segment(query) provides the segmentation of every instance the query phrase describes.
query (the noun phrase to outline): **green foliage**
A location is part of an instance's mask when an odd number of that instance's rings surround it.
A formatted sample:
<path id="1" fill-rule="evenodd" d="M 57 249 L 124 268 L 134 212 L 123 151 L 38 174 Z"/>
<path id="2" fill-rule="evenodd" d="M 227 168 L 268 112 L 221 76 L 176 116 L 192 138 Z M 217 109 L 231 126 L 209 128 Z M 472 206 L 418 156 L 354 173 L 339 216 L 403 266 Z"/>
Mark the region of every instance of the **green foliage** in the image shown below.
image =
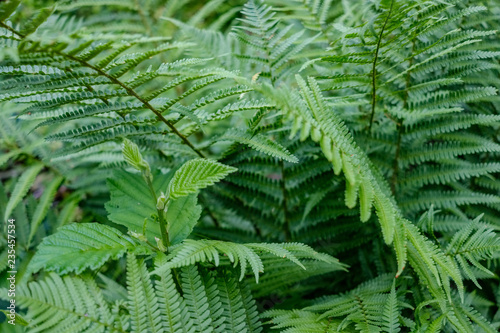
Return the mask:
<path id="1" fill-rule="evenodd" d="M 168 224 L 167 229 L 172 244 L 176 244 L 187 238 L 192 232 L 194 227 L 198 221 L 201 214 L 201 208 L 197 203 L 197 195 L 192 194 L 174 200 L 169 204 L 166 216 L 167 221 L 171 221 L 173 222 Z"/>
<path id="2" fill-rule="evenodd" d="M 236 171 L 236 169 L 232 167 L 226 166 L 215 161 L 200 159 L 196 159 L 188 161 L 184 164 L 176 171 L 169 184 L 167 191 L 167 196 L 175 199 L 195 193 L 199 190 L 211 185 L 220 180 L 232 172 Z"/>
<path id="3" fill-rule="evenodd" d="M 110 221 L 125 226 L 131 231 L 141 233 L 145 223 L 147 232 L 145 235 L 153 242 L 155 237 L 160 237 L 159 227 L 152 216 L 156 211 L 156 204 L 146 184 L 141 176 L 123 171 L 124 170 L 118 170 L 114 172 L 113 177 L 108 179 L 108 185 L 110 189 L 111 199 L 106 205 L 106 209 L 109 214 Z M 167 188 L 169 179 L 164 175 L 158 177 L 154 176 L 153 185 L 156 188 Z"/>
<path id="4" fill-rule="evenodd" d="M 134 168 L 139 171 L 144 171 L 150 173 L 151 171 L 149 165 L 143 158 L 139 150 L 138 146 L 129 140 L 125 138 L 123 146 L 123 150 L 122 150 L 125 161 Z"/>
<path id="5" fill-rule="evenodd" d="M 0 1 L 0 214 L 4 219 L 0 241 L 0 300 L 9 303 L 7 276 L 16 270 L 16 327 L 0 318 L 1 332 L 404 332 L 497 332 L 499 328 L 500 199 L 499 28 L 498 0 L 357 0 L 347 1 L 311 0 L 241 0 L 21 1 Z M 14 219 L 15 233 L 7 220 Z"/>
<path id="6" fill-rule="evenodd" d="M 32 166 L 25 171 L 16 184 L 14 189 L 5 209 L 4 220 L 7 220 L 15 207 L 16 207 L 27 193 L 29 189 L 32 185 L 38 173 L 42 170 L 43 166 L 42 164 L 38 164 Z"/>
<path id="7" fill-rule="evenodd" d="M 90 223 L 82 223 L 80 224 L 72 224 L 62 227 L 54 234 L 45 238 L 39 246 L 38 250 L 30 264 L 32 272 L 36 272 L 43 268 L 48 270 L 55 271 L 62 275 L 71 272 L 79 274 L 87 268 L 96 269 L 103 265 L 109 258 L 116 259 L 124 255 L 128 250 L 141 251 L 133 240 L 123 235 L 117 230 L 108 226 Z"/>

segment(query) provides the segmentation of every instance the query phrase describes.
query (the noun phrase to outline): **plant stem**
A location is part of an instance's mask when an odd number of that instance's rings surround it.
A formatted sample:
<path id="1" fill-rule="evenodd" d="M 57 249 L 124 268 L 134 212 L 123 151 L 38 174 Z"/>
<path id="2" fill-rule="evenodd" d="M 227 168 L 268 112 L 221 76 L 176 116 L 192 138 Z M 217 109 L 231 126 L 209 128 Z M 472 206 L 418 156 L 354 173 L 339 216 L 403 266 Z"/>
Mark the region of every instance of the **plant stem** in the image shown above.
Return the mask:
<path id="1" fill-rule="evenodd" d="M 392 0 L 390 8 L 386 18 L 382 27 L 380 33 L 377 43 L 374 59 L 372 66 L 372 96 L 371 111 L 369 127 L 368 131 L 371 133 L 372 126 L 375 113 L 376 101 L 376 66 L 378 58 L 380 47 L 385 29 L 391 15 L 393 7 L 394 0 Z"/>
<path id="2" fill-rule="evenodd" d="M 160 227 L 160 231 L 162 238 L 162 244 L 167 248 L 167 252 L 168 252 L 168 248 L 170 245 L 169 237 L 168 232 L 166 227 L 167 223 L 163 210 L 157 208 L 157 212 L 159 220 Z M 154 199 L 154 204 L 156 207 L 157 201 L 158 199 L 152 183 L 150 178 L 148 177 L 144 177 L 148 186 L 149 189 Z"/>
<path id="3" fill-rule="evenodd" d="M 283 198 L 283 212 L 284 216 L 285 232 L 285 241 L 290 242 L 291 240 L 290 221 L 288 217 L 287 211 L 288 211 L 287 199 L 287 194 L 285 180 L 285 169 L 283 160 L 280 161 L 281 177 L 281 187 Z"/>
<path id="4" fill-rule="evenodd" d="M 109 74 L 103 70 L 93 65 L 86 61 L 80 59 L 72 55 L 56 50 L 51 50 L 53 53 L 74 61 L 79 63 L 82 65 L 95 71 L 99 74 L 105 77 L 113 83 L 121 87 L 126 90 L 129 95 L 135 98 L 142 103 L 145 107 L 153 112 L 157 116 L 159 120 L 166 124 L 175 135 L 176 135 L 201 158 L 205 157 L 203 153 L 194 147 L 192 143 L 181 133 L 176 129 L 174 125 L 163 116 L 161 112 L 154 107 L 147 101 L 136 93 L 133 89 L 125 84 L 115 77 Z M 15 34 L 24 39 L 26 36 L 18 32 L 14 29 L 10 27 L 2 22 L 0 22 L 0 26 L 10 31 Z"/>
<path id="5" fill-rule="evenodd" d="M 106 72 L 96 67 L 89 63 L 71 55 L 68 55 L 64 53 L 59 51 L 55 51 L 55 53 L 77 62 L 78 62 L 84 66 L 92 69 L 101 75 L 105 77 L 114 83 L 126 90 L 129 95 L 134 97 L 143 104 L 146 108 L 150 110 L 164 123 L 169 127 L 172 132 L 176 135 L 200 157 L 202 158 L 206 157 L 199 150 L 195 148 L 189 140 L 175 128 L 175 126 L 171 123 L 163 116 L 161 112 L 154 107 L 147 101 L 140 96 L 131 88 L 116 78 L 110 75 Z"/>

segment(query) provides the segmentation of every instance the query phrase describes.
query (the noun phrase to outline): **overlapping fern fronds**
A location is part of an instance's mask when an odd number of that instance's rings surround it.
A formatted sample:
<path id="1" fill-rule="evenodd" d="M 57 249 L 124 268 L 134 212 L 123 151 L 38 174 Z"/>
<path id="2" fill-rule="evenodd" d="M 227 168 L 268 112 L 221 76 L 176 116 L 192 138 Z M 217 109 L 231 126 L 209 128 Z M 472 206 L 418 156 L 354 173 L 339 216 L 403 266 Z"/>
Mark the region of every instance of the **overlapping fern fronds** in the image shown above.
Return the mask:
<path id="1" fill-rule="evenodd" d="M 497 0 L 472 0 L 234 1 L 95 0 L 61 1 L 54 7 L 34 10 L 33 3 L 11 0 L 0 2 L 0 168 L 10 168 L 22 164 L 24 168 L 0 186 L 0 214 L 21 219 L 22 262 L 18 301 L 31 330 L 39 332 L 339 332 L 496 332 L 500 327 L 498 268 L 500 253 L 499 112 L 499 16 Z M 6 258 L 7 241 L 1 238 L 0 258 Z M 102 281 L 94 279 L 96 269 Z M 2 287 L 0 297 L 8 299 Z"/>

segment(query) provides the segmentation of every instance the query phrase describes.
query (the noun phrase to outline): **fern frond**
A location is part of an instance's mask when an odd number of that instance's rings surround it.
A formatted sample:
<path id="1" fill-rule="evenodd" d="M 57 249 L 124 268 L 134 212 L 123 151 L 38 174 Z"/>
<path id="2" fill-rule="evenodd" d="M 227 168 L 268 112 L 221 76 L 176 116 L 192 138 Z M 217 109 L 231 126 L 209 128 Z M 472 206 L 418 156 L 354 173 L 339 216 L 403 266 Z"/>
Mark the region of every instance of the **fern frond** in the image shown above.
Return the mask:
<path id="1" fill-rule="evenodd" d="M 400 327 L 398 317 L 399 316 L 398 309 L 398 301 L 396 292 L 395 287 L 395 283 L 393 283 L 386 305 L 384 306 L 383 321 L 383 326 L 386 332 L 391 333 L 395 333 L 400 332 Z"/>
<path id="2" fill-rule="evenodd" d="M 256 310 L 255 301 L 253 300 L 248 287 L 241 289 L 242 285 L 230 271 L 225 271 L 217 280 L 217 285 L 219 292 L 220 301 L 224 310 L 225 323 L 226 327 L 225 330 L 235 332 L 259 332 L 263 329 L 259 326 L 258 314 Z"/>
<path id="3" fill-rule="evenodd" d="M 131 324 L 132 332 L 142 332 L 146 331 L 157 332 L 163 332 L 163 327 L 162 318 L 159 306 L 159 300 L 154 291 L 152 283 L 149 277 L 147 269 L 144 263 L 137 260 L 133 254 L 127 254 L 127 272 L 128 306 L 131 317 Z"/>
<path id="4" fill-rule="evenodd" d="M 417 168 L 413 171 L 405 176 L 401 182 L 401 186 L 408 187 L 421 187 L 430 184 L 445 184 L 464 179 L 500 172 L 500 165 L 496 165 L 496 163 L 491 163 L 471 164 L 467 163 L 461 164 L 447 164 L 443 163 L 438 167 L 424 166 Z"/>
<path id="5" fill-rule="evenodd" d="M 193 325 L 193 321 L 191 318 L 184 300 L 180 295 L 176 288 L 171 272 L 165 272 L 155 284 L 155 289 L 158 296 L 158 304 L 162 317 L 163 326 L 166 332 L 175 333 L 175 332 L 190 333 L 195 332 Z M 157 260 L 155 264 L 160 265 L 165 260 L 164 256 Z"/>
<path id="6" fill-rule="evenodd" d="M 196 266 L 192 265 L 183 269 L 181 273 L 181 278 L 183 294 L 187 307 L 194 321 L 196 329 L 196 332 L 219 332 L 218 327 L 222 323 L 215 322 L 213 321 L 214 313 L 211 313 L 216 309 L 210 309 L 209 305 L 208 294 L 213 284 L 213 279 L 208 285 L 204 285 L 200 275 Z"/>
<path id="7" fill-rule="evenodd" d="M 500 197 L 493 195 L 469 191 L 465 192 L 461 191 L 421 191 L 415 198 L 404 200 L 402 200 L 400 204 L 402 209 L 409 213 L 414 213 L 419 211 L 426 210 L 432 205 L 440 209 L 450 209 L 458 206 L 478 204 L 493 205 L 500 203 Z"/>
<path id="8" fill-rule="evenodd" d="M 261 315 L 265 318 L 271 318 L 273 319 L 269 322 L 273 324 L 272 328 L 278 330 L 289 333 L 300 333 L 304 332 L 319 333 L 334 333 L 341 329 L 345 332 L 358 332 L 354 329 L 349 327 L 342 328 L 339 324 L 342 322 L 340 320 L 324 319 L 320 318 L 320 315 L 309 311 L 299 310 L 269 310 Z"/>
<path id="9" fill-rule="evenodd" d="M 218 140 L 222 141 L 229 140 L 237 142 L 248 145 L 258 151 L 269 155 L 278 158 L 288 161 L 288 162 L 297 163 L 298 159 L 285 148 L 278 143 L 260 134 L 252 134 L 241 130 L 235 129 L 230 129 L 223 134 Z"/>
<path id="10" fill-rule="evenodd" d="M 104 302 L 99 290 L 94 281 L 88 278 L 72 277 L 67 276 L 62 278 L 53 273 L 40 282 L 31 282 L 26 286 L 19 287 L 16 294 L 16 300 L 21 308 L 27 308 L 31 316 L 30 325 L 38 332 L 68 332 L 66 331 L 79 332 L 89 331 L 96 332 L 120 332 L 125 333 L 127 328 L 121 328 L 113 323 L 113 318 L 109 306 Z"/>
<path id="11" fill-rule="evenodd" d="M 39 173 L 43 168 L 43 164 L 35 164 L 26 170 L 21 176 L 15 186 L 12 192 L 9 200 L 5 209 L 4 220 L 8 220 L 13 210 L 21 201 L 25 196 L 35 180 L 35 179 Z"/>
<path id="12" fill-rule="evenodd" d="M 469 278 L 479 287 L 476 277 L 471 269 L 474 267 L 490 275 L 494 274 L 478 262 L 482 260 L 493 258 L 494 254 L 500 251 L 500 239 L 496 233 L 490 228 L 486 226 L 479 226 L 478 224 L 480 217 L 468 223 L 466 227 L 456 233 L 447 248 L 447 254 L 456 260 L 467 277 Z"/>
<path id="13" fill-rule="evenodd" d="M 328 262 L 332 264 L 339 264 L 337 260 L 327 255 L 320 254 L 305 245 L 296 243 L 284 244 L 239 244 L 227 242 L 206 240 L 198 240 L 198 241 L 186 239 L 181 246 L 175 248 L 169 258 L 171 258 L 168 263 L 155 269 L 152 273 L 160 275 L 165 271 L 173 268 L 186 266 L 201 262 L 209 261 L 218 266 L 221 260 L 219 253 L 223 253 L 235 267 L 238 263 L 241 268 L 240 281 L 245 276 L 247 266 L 249 264 L 257 282 L 259 279 L 259 274 L 264 271 L 263 263 L 256 251 L 260 251 L 278 256 L 296 263 L 302 267 L 298 257 L 307 258 Z"/>
<path id="14" fill-rule="evenodd" d="M 55 271 L 59 274 L 65 274 L 69 272 L 75 272 L 77 275 L 87 268 L 97 269 L 110 259 L 117 259 L 124 255 L 127 251 L 136 250 L 141 251 L 136 242 L 132 239 L 124 235 L 116 229 L 108 226 L 94 223 L 73 223 L 60 228 L 58 232 L 45 238 L 40 245 L 36 254 L 30 263 L 31 271 L 36 272 L 43 268 L 51 271 Z"/>
<path id="15" fill-rule="evenodd" d="M 238 169 L 207 159 L 195 159 L 187 162 L 177 170 L 169 184 L 167 192 L 167 195 L 174 199 L 196 192 L 201 189 L 211 185 L 220 180 L 232 172 L 234 172 Z"/>

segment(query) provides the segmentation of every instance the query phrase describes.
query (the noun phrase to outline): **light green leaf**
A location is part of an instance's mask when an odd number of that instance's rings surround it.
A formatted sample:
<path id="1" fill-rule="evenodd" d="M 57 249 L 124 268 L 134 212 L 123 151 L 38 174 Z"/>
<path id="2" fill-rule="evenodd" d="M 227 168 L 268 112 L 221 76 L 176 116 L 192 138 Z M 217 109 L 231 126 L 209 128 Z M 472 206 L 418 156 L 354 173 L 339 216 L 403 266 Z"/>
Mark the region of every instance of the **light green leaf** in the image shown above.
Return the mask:
<path id="1" fill-rule="evenodd" d="M 123 141 L 123 146 L 122 151 L 125 161 L 134 168 L 139 171 L 150 171 L 149 165 L 143 158 L 141 154 L 137 145 L 131 141 L 125 138 Z"/>
<path id="2" fill-rule="evenodd" d="M 230 173 L 235 172 L 237 169 L 233 167 L 224 165 L 215 161 L 207 159 L 194 159 L 187 162 L 177 170 L 168 187 L 168 196 L 173 199 L 175 199 L 192 193 L 196 193 L 198 190 L 206 187 L 212 185 L 226 176 Z"/>
<path id="3" fill-rule="evenodd" d="M 74 223 L 59 228 L 56 233 L 45 238 L 39 246 L 37 251 L 30 264 L 30 268 L 32 272 L 36 272 L 43 268 L 48 270 L 55 271 L 59 274 L 66 274 L 72 272 L 79 274 L 87 268 L 95 270 L 101 267 L 104 263 L 110 259 L 116 259 L 124 255 L 125 252 L 133 250 L 142 251 L 144 248 L 138 246 L 134 240 L 112 227 L 96 223 Z"/>
<path id="4" fill-rule="evenodd" d="M 170 204 L 166 215 L 168 224 L 167 228 L 169 235 L 171 245 L 173 245 L 181 242 L 190 235 L 200 216 L 202 211 L 201 206 L 197 205 L 197 194 L 193 194 L 173 200 Z"/>
<path id="5" fill-rule="evenodd" d="M 21 176 L 16 184 L 9 200 L 5 211 L 4 220 L 7 220 L 15 207 L 18 205 L 25 196 L 35 180 L 35 179 L 38 174 L 43 168 L 43 164 L 36 164 L 27 169 Z"/>
<path id="6" fill-rule="evenodd" d="M 31 228 L 28 240 L 28 247 L 37 230 L 40 224 L 45 217 L 49 209 L 52 204 L 57 190 L 64 177 L 58 176 L 46 187 L 38 205 L 32 218 L 31 224 Z"/>
<path id="7" fill-rule="evenodd" d="M 406 223 L 410 223 L 409 221 L 402 219 L 397 219 L 395 226 L 394 239 L 394 247 L 396 255 L 398 270 L 395 277 L 399 277 L 402 273 L 406 265 L 407 257 L 407 241 L 406 230 L 404 224 Z"/>
<path id="8" fill-rule="evenodd" d="M 113 222 L 127 227 L 129 231 L 141 233 L 143 229 L 144 219 L 147 219 L 146 226 L 146 236 L 150 242 L 155 243 L 155 237 L 161 238 L 158 222 L 152 220 L 152 215 L 157 213 L 156 205 L 150 191 L 143 178 L 138 174 L 134 174 L 121 170 L 115 170 L 113 177 L 108 179 L 107 182 L 110 192 L 110 201 L 104 205 L 108 213 L 108 219 Z M 170 179 L 172 174 L 165 174 L 155 173 L 153 179 L 153 187 L 156 189 L 166 188 Z"/>
<path id="9" fill-rule="evenodd" d="M 29 324 L 29 322 L 16 312 L 14 321 L 16 325 L 24 326 L 28 326 Z M 11 314 L 9 311 L 5 310 L 0 310 L 0 312 L 4 313 L 6 316 L 7 317 L 7 321 L 10 321 L 11 319 Z"/>

